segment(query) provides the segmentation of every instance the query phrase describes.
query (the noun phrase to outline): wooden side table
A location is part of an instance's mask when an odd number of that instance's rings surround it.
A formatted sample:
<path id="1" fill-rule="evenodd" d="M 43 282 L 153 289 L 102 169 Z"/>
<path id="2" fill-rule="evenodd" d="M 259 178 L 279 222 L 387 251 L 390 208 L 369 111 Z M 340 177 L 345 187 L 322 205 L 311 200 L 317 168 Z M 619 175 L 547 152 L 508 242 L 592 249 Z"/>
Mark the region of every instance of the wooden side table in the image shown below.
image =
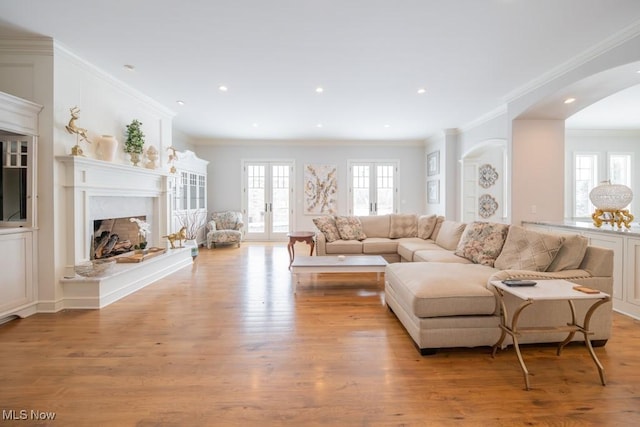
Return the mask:
<path id="1" fill-rule="evenodd" d="M 288 233 L 289 241 L 287 248 L 289 253 L 290 260 L 289 269 L 290 269 L 295 257 L 294 243 L 299 242 L 303 242 L 310 245 L 310 256 L 313 255 L 315 244 L 315 232 L 303 231 L 294 232 Z"/>

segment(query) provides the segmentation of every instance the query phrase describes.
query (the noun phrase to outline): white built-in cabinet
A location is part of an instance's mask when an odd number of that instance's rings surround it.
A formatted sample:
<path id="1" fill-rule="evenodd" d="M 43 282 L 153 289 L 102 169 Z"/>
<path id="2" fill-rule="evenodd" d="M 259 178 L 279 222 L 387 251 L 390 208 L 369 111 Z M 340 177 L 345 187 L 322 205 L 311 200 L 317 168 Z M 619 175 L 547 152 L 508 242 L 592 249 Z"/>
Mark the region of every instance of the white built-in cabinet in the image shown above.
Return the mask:
<path id="1" fill-rule="evenodd" d="M 206 238 L 204 228 L 207 219 L 207 169 L 208 161 L 199 158 L 191 151 L 187 150 L 182 152 L 176 152 L 177 158 L 173 165 L 175 169 L 173 176 L 172 228 L 173 231 L 178 231 L 187 221 L 187 226 L 191 228 L 194 221 L 198 221 L 198 225 L 202 226 L 197 234 L 196 240 L 198 244 L 202 244 Z"/>
<path id="2" fill-rule="evenodd" d="M 2 150 L 0 174 L 0 200 L 2 204 L 0 219 L 0 311 L 0 323 L 15 316 L 24 317 L 36 312 L 37 300 L 36 280 L 37 274 L 37 192 L 36 179 L 38 120 L 38 115 L 42 108 L 40 105 L 0 92 L 0 137 Z"/>
<path id="3" fill-rule="evenodd" d="M 613 308 L 617 311 L 640 320 L 640 228 L 633 226 L 631 230 L 619 230 L 607 225 L 598 228 L 589 223 L 583 222 L 550 223 L 530 222 L 524 222 L 524 227 L 541 231 L 563 234 L 579 234 L 589 239 L 589 245 L 608 248 L 614 251 L 613 286 Z"/>

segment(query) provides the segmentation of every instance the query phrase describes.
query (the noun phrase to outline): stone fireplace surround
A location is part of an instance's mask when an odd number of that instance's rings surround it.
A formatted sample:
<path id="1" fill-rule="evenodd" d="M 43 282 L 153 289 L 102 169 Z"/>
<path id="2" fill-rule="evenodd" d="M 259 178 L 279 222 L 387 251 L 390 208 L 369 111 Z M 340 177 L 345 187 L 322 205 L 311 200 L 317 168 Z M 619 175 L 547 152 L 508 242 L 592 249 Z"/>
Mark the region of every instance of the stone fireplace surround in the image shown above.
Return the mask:
<path id="1" fill-rule="evenodd" d="M 67 240 L 65 273 L 61 281 L 64 291 L 64 308 L 100 308 L 136 291 L 179 269 L 192 264 L 190 249 L 183 248 L 168 250 L 165 254 L 137 263 L 117 263 L 109 276 L 98 278 L 86 278 L 75 276 L 73 265 L 89 260 L 90 248 L 93 231 L 93 221 L 99 218 L 145 216 L 151 227 L 150 246 L 169 247 L 165 236 L 169 233 L 171 198 L 169 173 L 75 156 L 60 156 L 56 159 L 64 164 L 64 185 L 67 210 L 66 227 Z"/>

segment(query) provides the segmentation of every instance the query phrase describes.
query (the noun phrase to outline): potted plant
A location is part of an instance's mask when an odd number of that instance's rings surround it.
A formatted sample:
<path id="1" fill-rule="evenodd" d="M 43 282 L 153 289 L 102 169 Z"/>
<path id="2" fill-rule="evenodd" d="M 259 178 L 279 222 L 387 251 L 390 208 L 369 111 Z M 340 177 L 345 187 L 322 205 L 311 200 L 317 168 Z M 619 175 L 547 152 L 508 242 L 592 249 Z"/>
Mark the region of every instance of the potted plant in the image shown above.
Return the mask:
<path id="1" fill-rule="evenodd" d="M 144 138 L 145 136 L 141 129 L 142 123 L 135 119 L 128 125 L 126 125 L 126 139 L 124 147 L 124 151 L 130 155 L 132 163 L 137 166 L 140 161 L 140 156 L 143 152 L 144 144 Z"/>

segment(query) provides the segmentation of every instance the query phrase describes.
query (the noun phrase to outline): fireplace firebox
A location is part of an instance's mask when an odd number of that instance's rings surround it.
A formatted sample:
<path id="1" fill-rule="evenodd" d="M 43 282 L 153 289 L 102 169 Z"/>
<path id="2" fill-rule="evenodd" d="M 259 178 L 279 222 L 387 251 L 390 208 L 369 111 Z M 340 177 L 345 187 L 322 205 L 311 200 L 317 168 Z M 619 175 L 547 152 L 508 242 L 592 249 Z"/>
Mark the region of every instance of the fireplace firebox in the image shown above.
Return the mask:
<path id="1" fill-rule="evenodd" d="M 140 244 L 140 237 L 138 227 L 136 223 L 131 221 L 131 217 L 114 218 L 98 219 L 93 221 L 93 232 L 90 259 L 104 259 L 127 253 L 133 251 L 135 246 Z M 146 215 L 133 217 L 146 222 Z"/>

